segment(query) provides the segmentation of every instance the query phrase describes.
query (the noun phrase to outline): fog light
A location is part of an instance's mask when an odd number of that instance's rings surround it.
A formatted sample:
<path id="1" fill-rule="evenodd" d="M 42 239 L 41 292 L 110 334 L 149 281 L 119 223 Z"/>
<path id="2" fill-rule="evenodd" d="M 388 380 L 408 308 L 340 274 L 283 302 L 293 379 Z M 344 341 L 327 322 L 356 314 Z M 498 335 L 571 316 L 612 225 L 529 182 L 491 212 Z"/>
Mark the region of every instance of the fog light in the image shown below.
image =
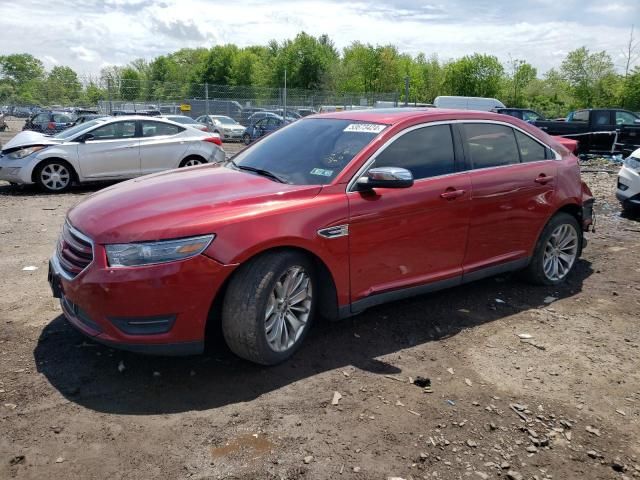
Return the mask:
<path id="1" fill-rule="evenodd" d="M 108 319 L 121 331 L 126 334 L 133 335 L 147 335 L 167 333 L 173 326 L 176 319 L 176 315 L 161 315 L 163 316 L 143 317 L 109 317 Z"/>

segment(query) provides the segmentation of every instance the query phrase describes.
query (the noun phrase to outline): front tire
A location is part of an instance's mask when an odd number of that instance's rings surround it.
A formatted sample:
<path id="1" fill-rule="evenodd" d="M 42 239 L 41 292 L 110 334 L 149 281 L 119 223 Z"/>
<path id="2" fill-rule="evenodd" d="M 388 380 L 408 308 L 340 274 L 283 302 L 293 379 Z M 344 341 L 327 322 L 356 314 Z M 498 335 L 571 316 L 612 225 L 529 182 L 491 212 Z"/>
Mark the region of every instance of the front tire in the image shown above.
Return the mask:
<path id="1" fill-rule="evenodd" d="M 222 329 L 226 343 L 235 354 L 247 360 L 264 365 L 274 365 L 287 359 L 298 349 L 309 331 L 314 316 L 317 291 L 313 264 L 301 253 L 290 251 L 279 251 L 264 254 L 241 266 L 232 278 L 224 299 L 222 313 Z"/>
<path id="2" fill-rule="evenodd" d="M 73 180 L 73 171 L 70 165 L 62 160 L 52 159 L 45 161 L 38 165 L 35 171 L 35 181 L 40 189 L 48 193 L 61 193 L 66 191 L 71 187 Z"/>
<path id="3" fill-rule="evenodd" d="M 564 281 L 573 269 L 582 249 L 582 234 L 577 220 L 570 214 L 560 212 L 551 218 L 543 230 L 538 240 L 533 256 L 529 265 L 523 272 L 526 279 L 534 284 L 551 286 L 560 284 Z"/>
<path id="4" fill-rule="evenodd" d="M 244 145 L 248 146 L 251 142 L 251 136 L 248 134 L 243 134 L 242 140 L 244 144 Z"/>

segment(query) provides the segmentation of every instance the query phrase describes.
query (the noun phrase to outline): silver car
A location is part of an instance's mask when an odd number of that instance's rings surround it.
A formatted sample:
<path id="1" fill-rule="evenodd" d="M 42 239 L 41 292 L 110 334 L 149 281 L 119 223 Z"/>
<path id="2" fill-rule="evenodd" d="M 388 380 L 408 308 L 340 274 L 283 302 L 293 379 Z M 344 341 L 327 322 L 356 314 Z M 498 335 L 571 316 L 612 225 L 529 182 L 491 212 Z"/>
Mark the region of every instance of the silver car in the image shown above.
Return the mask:
<path id="1" fill-rule="evenodd" d="M 52 136 L 30 131 L 21 132 L 6 144 L 0 154 L 0 179 L 17 184 L 36 184 L 43 190 L 49 192 L 60 192 L 69 188 L 73 182 L 126 179 L 170 169 L 208 163 L 218 163 L 226 160 L 219 136 L 164 119 L 139 116 L 97 118 Z"/>
<path id="2" fill-rule="evenodd" d="M 197 118 L 196 121 L 206 125 L 210 132 L 218 133 L 224 141 L 236 140 L 240 141 L 245 130 L 245 127 L 230 117 L 219 115 L 204 115 Z"/>

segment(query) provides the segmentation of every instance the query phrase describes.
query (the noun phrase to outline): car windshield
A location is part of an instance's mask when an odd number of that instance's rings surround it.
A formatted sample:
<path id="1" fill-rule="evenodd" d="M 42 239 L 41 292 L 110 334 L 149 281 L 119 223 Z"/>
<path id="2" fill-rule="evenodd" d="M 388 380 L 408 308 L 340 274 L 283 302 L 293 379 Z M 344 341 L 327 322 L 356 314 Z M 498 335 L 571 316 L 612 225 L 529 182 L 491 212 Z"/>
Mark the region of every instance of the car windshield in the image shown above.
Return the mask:
<path id="1" fill-rule="evenodd" d="M 55 138 L 65 140 L 69 139 L 79 133 L 102 123 L 105 120 L 99 119 L 95 119 L 78 125 L 67 129 L 53 136 Z"/>
<path id="2" fill-rule="evenodd" d="M 236 121 L 229 117 L 223 116 L 219 116 L 221 117 L 215 117 L 215 120 L 219 121 L 222 124 L 230 124 L 234 125 L 238 123 Z"/>
<path id="3" fill-rule="evenodd" d="M 386 125 L 338 119 L 306 119 L 294 123 L 266 137 L 251 147 L 241 152 L 233 158 L 233 164 L 240 168 L 257 169 L 269 172 L 291 184 L 306 185 L 329 184 L 355 156 L 381 132 L 385 129 Z"/>

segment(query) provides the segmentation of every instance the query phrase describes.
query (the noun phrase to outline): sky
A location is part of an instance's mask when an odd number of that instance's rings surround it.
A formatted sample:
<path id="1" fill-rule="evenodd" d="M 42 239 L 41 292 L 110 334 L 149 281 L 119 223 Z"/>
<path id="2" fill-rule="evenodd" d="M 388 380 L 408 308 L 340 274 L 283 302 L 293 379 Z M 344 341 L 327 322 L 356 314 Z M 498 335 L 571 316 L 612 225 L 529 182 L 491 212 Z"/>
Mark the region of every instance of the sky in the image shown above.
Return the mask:
<path id="1" fill-rule="evenodd" d="M 328 34 L 339 50 L 355 41 L 374 44 L 395 44 L 402 53 L 436 55 L 443 61 L 476 52 L 494 55 L 505 63 L 510 56 L 527 60 L 542 72 L 558 66 L 569 51 L 584 46 L 593 51 L 607 50 L 618 69 L 623 70 L 623 52 L 632 24 L 636 24 L 636 38 L 640 41 L 640 0 L 461 0 L 439 1 L 387 0 L 382 1 L 296 0 L 81 0 L 0 0 L 0 54 L 28 52 L 41 59 L 47 68 L 67 64 L 81 74 L 96 74 L 105 66 L 126 64 L 136 58 L 150 59 L 185 47 L 206 47 L 228 43 L 245 46 L 292 38 L 301 30 L 313 35 Z"/>

